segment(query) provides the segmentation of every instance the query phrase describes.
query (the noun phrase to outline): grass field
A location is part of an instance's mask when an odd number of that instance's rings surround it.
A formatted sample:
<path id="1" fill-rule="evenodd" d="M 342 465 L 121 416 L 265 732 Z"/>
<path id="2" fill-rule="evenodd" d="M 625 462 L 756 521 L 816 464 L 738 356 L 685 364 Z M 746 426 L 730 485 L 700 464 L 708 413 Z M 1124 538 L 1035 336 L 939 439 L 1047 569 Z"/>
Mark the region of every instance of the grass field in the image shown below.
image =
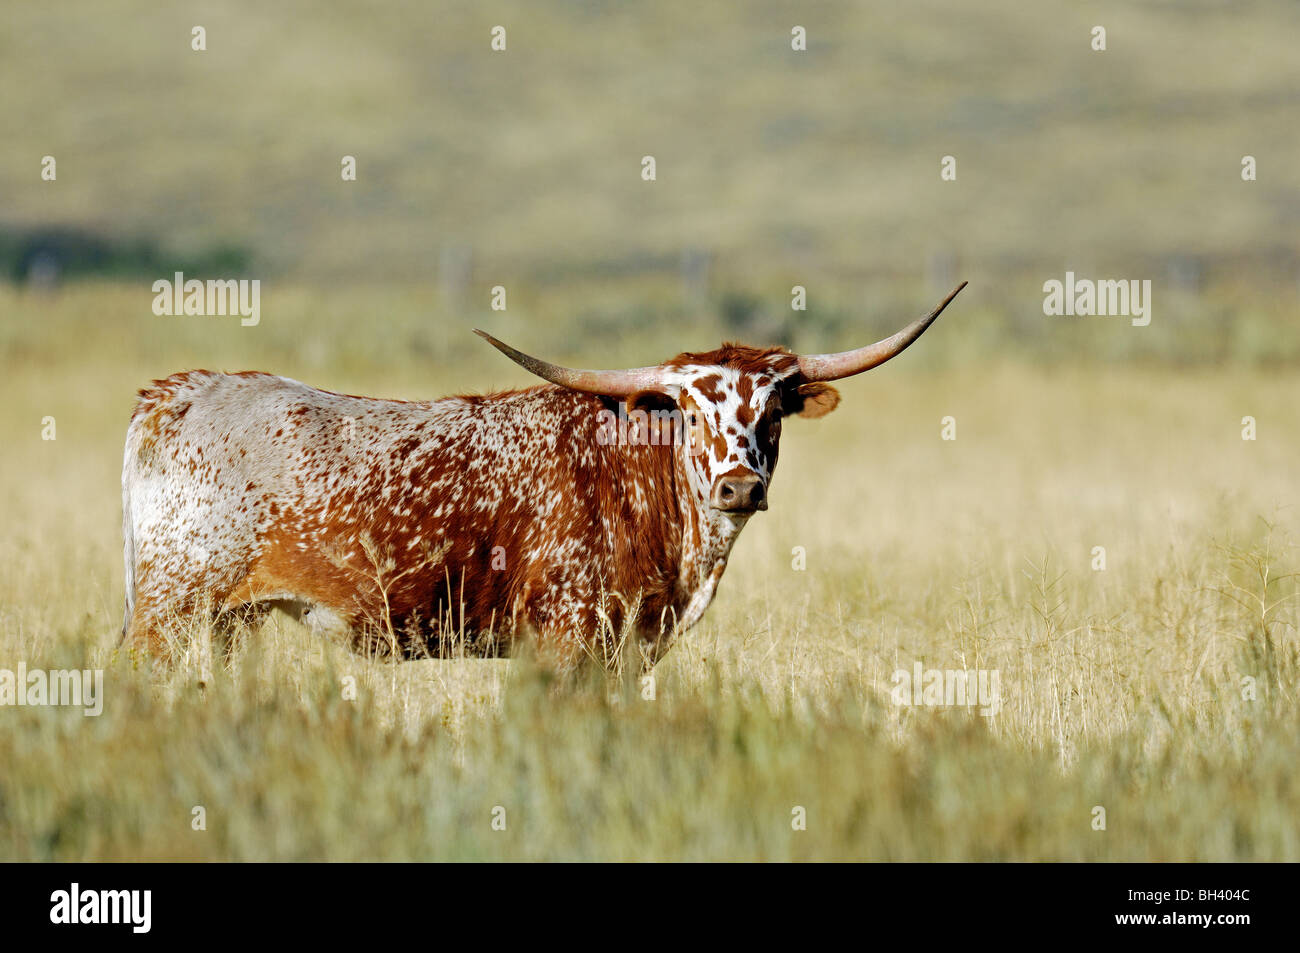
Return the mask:
<path id="1" fill-rule="evenodd" d="M 200 692 L 197 659 L 154 674 L 115 652 L 122 605 L 119 480 L 122 442 L 135 388 L 182 366 L 262 367 L 333 389 L 412 398 L 526 383 L 523 373 L 431 309 L 419 289 L 345 297 L 288 286 L 266 296 L 260 327 L 241 329 L 236 318 L 155 318 L 147 288 L 91 284 L 49 294 L 0 289 L 4 316 L 0 581 L 0 667 L 105 668 L 104 714 L 33 707 L 0 709 L 0 858 L 22 860 L 519 859 L 1300 860 L 1300 717 L 1296 717 L 1299 423 L 1294 366 L 1228 362 L 962 360 L 973 330 L 993 317 L 977 297 L 957 303 L 915 349 L 888 366 L 843 384 L 844 404 L 828 418 L 788 426 L 771 505 L 743 534 L 713 606 L 656 670 L 655 699 L 601 682 L 557 696 L 515 662 L 370 663 L 275 616 Z M 614 341 L 553 317 L 546 301 L 495 318 L 555 355 L 592 365 L 661 359 L 665 331 Z M 927 668 L 997 670 L 1002 691 L 999 712 L 893 704 L 894 671 Z M 687 347 L 722 336 L 718 318 L 681 328 Z M 1089 331 L 1099 340 L 1140 333 L 1123 323 Z M 905 314 L 869 316 L 891 326 L 930 304 L 914 298 Z M 1242 440 L 1244 416 L 1256 418 L 1257 440 Z M 956 440 L 941 440 L 943 417 L 955 418 Z M 205 830 L 192 829 L 194 807 L 205 808 Z M 806 550 L 806 569 L 793 569 L 795 546 Z M 1106 569 L 1094 570 L 1095 546 L 1105 547 Z"/>

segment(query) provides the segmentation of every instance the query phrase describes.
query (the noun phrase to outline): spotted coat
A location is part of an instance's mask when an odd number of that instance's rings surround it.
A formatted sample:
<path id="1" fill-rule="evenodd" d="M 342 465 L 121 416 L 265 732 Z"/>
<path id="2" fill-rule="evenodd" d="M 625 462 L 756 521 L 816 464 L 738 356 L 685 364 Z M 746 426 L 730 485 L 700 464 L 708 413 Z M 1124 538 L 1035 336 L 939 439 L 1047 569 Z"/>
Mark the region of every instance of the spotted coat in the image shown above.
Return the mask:
<path id="1" fill-rule="evenodd" d="M 623 403 L 549 384 L 517 391 L 410 402 L 337 394 L 264 373 L 183 372 L 142 390 L 127 433 L 123 474 L 127 641 L 164 654 L 169 623 L 205 613 L 225 632 L 259 620 L 271 607 L 283 608 L 324 633 L 342 633 L 359 649 L 410 657 L 460 652 L 506 655 L 527 637 L 564 667 L 605 650 L 608 633 L 632 632 L 650 661 L 660 656 L 674 634 L 697 622 L 714 596 L 734 542 L 753 512 L 723 512 L 710 504 L 711 491 L 725 474 L 756 474 L 764 491 L 775 469 L 782 417 L 794 413 L 820 417 L 839 401 L 833 387 L 800 383 L 797 359 L 786 350 L 725 345 L 715 352 L 680 355 L 663 365 L 678 396 L 638 395 Z M 653 423 L 656 409 L 680 414 L 670 440 Z"/>

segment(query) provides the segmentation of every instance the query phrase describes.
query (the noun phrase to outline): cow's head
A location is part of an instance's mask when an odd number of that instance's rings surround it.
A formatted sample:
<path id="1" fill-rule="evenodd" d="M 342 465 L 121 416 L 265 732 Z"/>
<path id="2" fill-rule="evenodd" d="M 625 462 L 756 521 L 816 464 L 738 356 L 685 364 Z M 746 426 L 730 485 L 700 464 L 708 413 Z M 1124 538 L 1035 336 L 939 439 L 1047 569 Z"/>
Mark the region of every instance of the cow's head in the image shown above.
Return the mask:
<path id="1" fill-rule="evenodd" d="M 931 312 L 889 338 L 865 347 L 839 353 L 797 356 L 784 348 L 756 348 L 728 343 L 711 352 L 681 354 L 660 365 L 626 370 L 599 371 L 567 369 L 521 353 L 481 331 L 475 331 L 532 374 L 570 389 L 623 400 L 628 419 L 642 424 L 645 443 L 676 443 L 697 499 L 717 514 L 742 520 L 767 506 L 767 488 L 776 464 L 783 417 L 791 415 L 818 418 L 836 408 L 840 395 L 828 382 L 861 373 L 901 353 L 925 331 L 964 286 L 964 282 Z"/>

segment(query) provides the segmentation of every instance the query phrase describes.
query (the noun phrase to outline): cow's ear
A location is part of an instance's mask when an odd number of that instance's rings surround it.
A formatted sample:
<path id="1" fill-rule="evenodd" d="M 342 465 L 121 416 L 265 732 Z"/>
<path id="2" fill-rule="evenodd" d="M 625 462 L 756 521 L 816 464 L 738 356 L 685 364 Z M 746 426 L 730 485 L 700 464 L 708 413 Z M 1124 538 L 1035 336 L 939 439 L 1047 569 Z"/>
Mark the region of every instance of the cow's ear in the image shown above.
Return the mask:
<path id="1" fill-rule="evenodd" d="M 626 399 L 627 410 L 630 414 L 633 410 L 653 411 L 670 411 L 676 409 L 676 404 L 672 397 L 662 392 L 654 390 L 642 390 L 633 394 Z"/>
<path id="2" fill-rule="evenodd" d="M 802 401 L 798 414 L 803 417 L 813 419 L 822 417 L 834 410 L 840 401 L 840 395 L 837 389 L 828 384 L 818 382 L 802 384 L 796 390 Z"/>
<path id="3" fill-rule="evenodd" d="M 680 416 L 673 416 L 678 407 L 672 397 L 662 392 L 653 390 L 644 390 L 635 393 L 626 399 L 627 412 L 630 417 L 635 411 L 644 411 L 647 415 L 636 442 L 644 444 L 665 444 L 673 442 L 674 435 L 673 430 L 675 420 L 680 420 Z"/>

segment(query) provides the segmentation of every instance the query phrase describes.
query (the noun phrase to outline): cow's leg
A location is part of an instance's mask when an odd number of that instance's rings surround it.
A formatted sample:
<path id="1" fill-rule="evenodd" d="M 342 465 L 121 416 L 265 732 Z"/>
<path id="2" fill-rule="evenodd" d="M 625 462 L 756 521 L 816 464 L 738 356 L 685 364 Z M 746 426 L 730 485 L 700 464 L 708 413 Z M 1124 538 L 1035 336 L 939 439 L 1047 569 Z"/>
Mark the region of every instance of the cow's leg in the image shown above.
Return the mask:
<path id="1" fill-rule="evenodd" d="M 164 633 L 163 615 L 155 607 L 144 601 L 137 601 L 130 611 L 123 635 L 121 645 L 129 651 L 143 656 L 162 659 L 169 655 L 169 645 Z"/>
<path id="2" fill-rule="evenodd" d="M 149 598 L 138 598 L 131 610 L 121 644 L 129 651 L 164 662 L 173 662 L 178 641 L 188 632 L 196 639 L 209 640 L 220 628 L 220 615 L 212 609 L 212 599 L 195 596 L 162 603 Z M 201 652 L 206 650 L 206 646 L 199 646 Z"/>
<path id="3" fill-rule="evenodd" d="M 553 597 L 548 594 L 531 601 L 515 635 L 520 653 L 531 660 L 543 671 L 567 683 L 581 670 L 593 668 L 603 658 L 598 644 L 600 621 L 593 608 L 570 596 L 557 595 Z"/>
<path id="4" fill-rule="evenodd" d="M 123 645 L 130 650 L 164 661 L 172 661 L 176 648 L 183 648 L 187 636 L 208 641 L 215 637 L 223 643 L 239 625 L 255 621 L 266 612 L 254 603 L 237 600 L 232 594 L 233 582 L 239 578 L 239 569 L 208 558 L 202 551 L 180 546 L 152 544 L 138 547 L 128 605 L 128 616 L 123 635 Z M 210 645 L 197 646 L 201 653 L 210 651 Z"/>
<path id="5" fill-rule="evenodd" d="M 588 648 L 576 634 L 562 627 L 546 626 L 539 631 L 533 650 L 536 661 L 544 670 L 562 678 L 568 678 L 587 666 L 591 659 Z"/>

